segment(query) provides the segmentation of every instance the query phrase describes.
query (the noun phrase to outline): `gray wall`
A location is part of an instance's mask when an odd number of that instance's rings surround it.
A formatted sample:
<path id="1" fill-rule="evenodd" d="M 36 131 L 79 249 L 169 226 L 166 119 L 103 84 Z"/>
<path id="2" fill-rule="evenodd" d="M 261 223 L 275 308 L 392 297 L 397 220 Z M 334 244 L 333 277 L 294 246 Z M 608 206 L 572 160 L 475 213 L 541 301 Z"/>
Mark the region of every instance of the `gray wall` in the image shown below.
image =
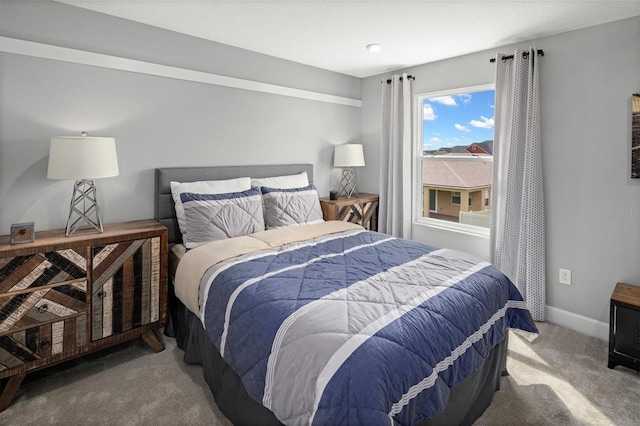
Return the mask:
<path id="1" fill-rule="evenodd" d="M 59 228 L 65 225 L 73 182 L 47 180 L 46 175 L 50 137 L 62 135 L 77 135 L 84 130 L 95 136 L 112 136 L 116 138 L 120 170 L 119 177 L 97 180 L 104 223 L 153 217 L 153 168 L 164 166 L 267 164 L 303 162 L 315 164 L 315 182 L 324 196 L 333 184 L 331 165 L 334 145 L 358 139 L 360 108 L 96 67 L 0 52 L 0 234 L 7 234 L 12 223 L 35 220 L 37 230 Z M 58 3 L 40 2 L 0 2 L 0 35 L 8 37 L 162 64 L 356 99 L 360 99 L 360 79 L 287 61 Z"/>
<path id="2" fill-rule="evenodd" d="M 547 233 L 547 301 L 550 306 L 603 322 L 608 322 L 609 299 L 616 282 L 640 283 L 640 181 L 630 179 L 631 111 L 630 96 L 640 90 L 640 17 L 637 17 L 508 46 L 500 49 L 468 55 L 403 70 L 416 76 L 412 93 L 418 94 L 490 83 L 494 83 L 494 67 L 488 60 L 498 52 L 512 52 L 517 47 L 526 48 L 531 44 L 545 51 L 540 70 L 543 152 Z M 386 74 L 363 79 L 362 86 L 361 140 L 370 158 L 370 165 L 379 163 L 380 118 L 380 81 L 387 78 Z M 488 239 L 417 225 L 413 225 L 414 238 L 444 246 L 470 251 L 485 257 L 490 253 Z M 374 192 L 378 190 L 378 169 L 368 166 L 360 174 L 363 190 Z M 558 267 L 571 268 L 573 285 L 567 286 L 558 283 Z"/>

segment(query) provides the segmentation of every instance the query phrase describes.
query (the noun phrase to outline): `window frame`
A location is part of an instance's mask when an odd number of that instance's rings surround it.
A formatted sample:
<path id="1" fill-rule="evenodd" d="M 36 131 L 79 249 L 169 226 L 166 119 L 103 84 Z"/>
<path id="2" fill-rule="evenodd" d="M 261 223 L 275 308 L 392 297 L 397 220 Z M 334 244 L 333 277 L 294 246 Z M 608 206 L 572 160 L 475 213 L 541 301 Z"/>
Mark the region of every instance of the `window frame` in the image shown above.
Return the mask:
<path id="1" fill-rule="evenodd" d="M 412 198 L 413 202 L 412 215 L 412 225 L 425 226 L 458 232 L 476 236 L 489 237 L 490 233 L 490 228 L 448 221 L 426 217 L 423 217 L 423 197 L 422 172 L 423 150 L 423 101 L 430 98 L 491 90 L 495 90 L 495 82 L 485 84 L 431 92 L 427 92 L 413 95 L 414 109 L 414 131 L 412 140 L 413 148 Z M 468 161 L 469 157 L 460 158 L 452 157 L 447 157 L 447 161 L 457 160 Z M 430 161 L 446 160 L 444 158 L 435 156 Z M 487 158 L 478 157 L 478 161 L 487 161 Z M 490 160 L 493 161 L 493 155 Z"/>
<path id="2" fill-rule="evenodd" d="M 454 205 L 461 205 L 461 192 L 459 191 L 451 191 L 451 204 Z M 457 202 L 454 201 L 454 199 L 457 199 Z"/>

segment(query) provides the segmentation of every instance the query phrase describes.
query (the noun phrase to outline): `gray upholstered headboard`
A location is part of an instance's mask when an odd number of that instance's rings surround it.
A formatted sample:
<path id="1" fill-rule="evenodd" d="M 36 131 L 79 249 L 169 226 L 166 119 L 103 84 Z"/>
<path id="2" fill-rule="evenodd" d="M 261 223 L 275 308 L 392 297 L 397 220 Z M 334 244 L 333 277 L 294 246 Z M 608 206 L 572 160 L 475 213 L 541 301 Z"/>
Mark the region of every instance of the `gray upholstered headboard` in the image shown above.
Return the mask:
<path id="1" fill-rule="evenodd" d="M 183 167 L 155 168 L 155 199 L 154 218 L 167 227 L 169 244 L 181 243 L 182 239 L 178 226 L 170 186 L 170 181 L 185 182 L 228 179 L 243 177 L 261 178 L 275 176 L 295 174 L 305 171 L 308 175 L 309 181 L 313 183 L 313 164 L 287 164 L 285 165 L 225 166 L 199 167 Z"/>

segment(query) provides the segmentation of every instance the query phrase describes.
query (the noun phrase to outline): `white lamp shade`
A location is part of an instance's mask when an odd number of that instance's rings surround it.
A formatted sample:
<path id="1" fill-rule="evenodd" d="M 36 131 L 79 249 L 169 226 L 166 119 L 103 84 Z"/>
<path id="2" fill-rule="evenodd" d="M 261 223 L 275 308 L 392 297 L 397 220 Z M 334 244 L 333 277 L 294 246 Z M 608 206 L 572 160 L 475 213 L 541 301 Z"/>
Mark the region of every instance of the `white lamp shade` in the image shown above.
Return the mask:
<path id="1" fill-rule="evenodd" d="M 335 147 L 334 156 L 334 167 L 356 167 L 365 166 L 363 151 L 363 146 L 360 144 L 347 144 L 343 145 L 339 145 Z"/>
<path id="2" fill-rule="evenodd" d="M 47 178 L 52 179 L 69 179 L 74 180 L 103 178 L 117 176 L 119 172 L 115 142 L 115 138 L 105 137 L 84 137 L 66 136 L 51 138 Z"/>

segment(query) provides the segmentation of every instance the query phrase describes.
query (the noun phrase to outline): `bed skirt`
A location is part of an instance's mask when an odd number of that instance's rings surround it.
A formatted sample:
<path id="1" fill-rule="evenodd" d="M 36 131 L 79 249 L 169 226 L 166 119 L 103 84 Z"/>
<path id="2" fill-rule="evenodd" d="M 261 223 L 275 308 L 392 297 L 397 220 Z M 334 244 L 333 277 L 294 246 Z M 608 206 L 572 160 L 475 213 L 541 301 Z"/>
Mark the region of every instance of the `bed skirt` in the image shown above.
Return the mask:
<path id="1" fill-rule="evenodd" d="M 213 394 L 220 411 L 235 425 L 282 425 L 273 413 L 249 397 L 239 377 L 222 358 L 218 350 L 208 337 L 199 319 L 191 312 L 175 297 L 170 297 L 170 320 L 165 330 L 165 335 L 176 338 L 177 346 L 185 352 L 184 361 L 190 364 L 202 364 L 204 377 Z M 500 387 L 500 377 L 506 374 L 507 338 L 495 347 L 479 369 L 468 378 L 451 389 L 449 400 L 444 412 L 435 417 L 420 422 L 419 426 L 444 425 L 469 425 L 479 418 L 492 401 L 493 395 Z"/>

